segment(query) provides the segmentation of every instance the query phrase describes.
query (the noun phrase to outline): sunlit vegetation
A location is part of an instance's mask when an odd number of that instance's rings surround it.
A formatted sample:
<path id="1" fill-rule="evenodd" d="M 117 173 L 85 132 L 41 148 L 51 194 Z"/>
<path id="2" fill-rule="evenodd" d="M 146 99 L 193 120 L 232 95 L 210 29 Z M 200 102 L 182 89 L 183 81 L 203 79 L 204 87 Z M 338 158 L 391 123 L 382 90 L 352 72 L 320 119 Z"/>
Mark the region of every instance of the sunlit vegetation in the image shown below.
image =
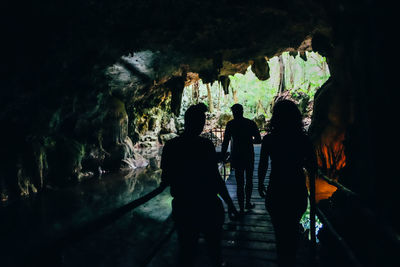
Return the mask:
<path id="1" fill-rule="evenodd" d="M 325 58 L 314 52 L 306 52 L 306 61 L 299 54 L 292 56 L 288 52 L 284 52 L 281 56 L 277 56 L 268 60 L 270 72 L 270 78 L 264 81 L 258 79 L 249 66 L 245 74 L 238 73 L 233 76 L 229 76 L 230 82 L 228 94 L 225 94 L 221 84 L 217 82 L 210 84 L 203 84 L 201 80 L 185 88 L 182 102 L 181 113 L 182 115 L 189 105 L 202 102 L 209 106 L 209 117 L 216 123 L 221 121 L 219 117 L 227 117 L 230 112 L 230 107 L 237 102 L 244 106 L 244 115 L 248 118 L 258 120 L 268 120 L 271 115 L 271 106 L 277 98 L 289 98 L 295 100 L 303 114 L 307 117 L 311 114 L 312 103 L 315 92 L 319 88 L 327 81 L 330 75 L 328 66 Z"/>
<path id="2" fill-rule="evenodd" d="M 293 56 L 286 52 L 280 56 L 271 58 L 268 61 L 270 72 L 270 78 L 264 81 L 259 80 L 249 66 L 245 74 L 236 74 L 233 76 L 229 76 L 230 84 L 228 94 L 225 94 L 222 85 L 217 82 L 210 84 L 204 84 L 201 80 L 185 88 L 182 100 L 181 117 L 189 105 L 202 102 L 208 105 L 209 109 L 207 131 L 211 128 L 223 128 L 225 123 L 230 119 L 231 112 L 230 107 L 237 102 L 244 106 L 244 116 L 251 119 L 255 120 L 261 129 L 265 126 L 265 122 L 271 117 L 271 109 L 275 101 L 280 98 L 288 98 L 294 100 L 303 114 L 305 118 L 309 120 L 312 112 L 312 105 L 314 96 L 317 90 L 329 79 L 330 75 L 329 69 L 325 58 L 314 52 L 306 52 L 306 61 L 299 55 Z M 310 225 L 309 214 L 310 208 L 309 204 L 307 210 L 303 215 L 301 221 L 302 225 L 305 230 L 310 230 Z M 320 221 L 317 219 L 316 231 L 318 232 L 322 225 Z"/>

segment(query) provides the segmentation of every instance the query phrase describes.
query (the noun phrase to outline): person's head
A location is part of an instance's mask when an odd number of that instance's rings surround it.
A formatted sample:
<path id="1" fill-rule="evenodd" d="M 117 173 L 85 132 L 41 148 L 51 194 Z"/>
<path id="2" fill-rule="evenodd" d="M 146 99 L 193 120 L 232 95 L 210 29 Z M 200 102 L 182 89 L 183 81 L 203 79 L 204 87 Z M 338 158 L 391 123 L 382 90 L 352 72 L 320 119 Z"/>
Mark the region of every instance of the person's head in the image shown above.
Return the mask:
<path id="1" fill-rule="evenodd" d="M 273 108 L 272 117 L 269 123 L 269 131 L 273 133 L 298 133 L 303 132 L 303 128 L 302 115 L 300 111 L 294 102 L 290 100 L 281 100 L 276 102 Z"/>
<path id="2" fill-rule="evenodd" d="M 203 130 L 205 124 L 206 118 L 205 112 L 207 111 L 207 106 L 202 103 L 198 103 L 200 104 L 193 105 L 189 107 L 186 111 L 184 116 L 185 132 L 186 134 L 195 135 L 199 135 Z"/>
<path id="3" fill-rule="evenodd" d="M 235 118 L 239 118 L 243 117 L 243 106 L 240 104 L 234 104 L 231 108 L 232 113 L 234 117 Z"/>

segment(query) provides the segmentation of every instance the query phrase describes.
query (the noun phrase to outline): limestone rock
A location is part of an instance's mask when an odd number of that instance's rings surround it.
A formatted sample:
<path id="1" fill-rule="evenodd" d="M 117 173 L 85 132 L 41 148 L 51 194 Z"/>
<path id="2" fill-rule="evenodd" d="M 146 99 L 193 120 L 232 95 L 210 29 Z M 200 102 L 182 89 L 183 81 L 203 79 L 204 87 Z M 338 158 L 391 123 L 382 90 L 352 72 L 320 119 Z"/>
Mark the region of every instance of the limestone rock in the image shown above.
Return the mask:
<path id="1" fill-rule="evenodd" d="M 264 56 L 259 58 L 255 59 L 253 64 L 251 65 L 251 69 L 258 79 L 264 81 L 270 78 L 269 70 L 269 66 L 267 61 Z"/>
<path id="2" fill-rule="evenodd" d="M 147 159 L 146 159 L 141 155 L 137 153 L 135 153 L 130 157 L 122 160 L 123 164 L 121 167 L 122 169 L 126 169 L 128 168 L 132 169 L 141 168 L 148 166 L 149 162 Z"/>
<path id="3" fill-rule="evenodd" d="M 176 133 L 177 130 L 176 127 L 174 118 L 170 117 L 171 118 L 167 118 L 162 122 L 161 131 L 163 133 Z"/>

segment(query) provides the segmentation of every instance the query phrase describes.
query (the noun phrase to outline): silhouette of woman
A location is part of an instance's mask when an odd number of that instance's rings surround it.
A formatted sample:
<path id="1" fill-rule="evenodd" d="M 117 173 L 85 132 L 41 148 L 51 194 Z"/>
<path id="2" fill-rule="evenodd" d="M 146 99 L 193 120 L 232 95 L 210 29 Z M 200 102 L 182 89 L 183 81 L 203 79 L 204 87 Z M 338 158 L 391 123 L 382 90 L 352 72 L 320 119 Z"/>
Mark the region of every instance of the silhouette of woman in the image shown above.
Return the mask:
<path id="1" fill-rule="evenodd" d="M 312 145 L 303 129 L 302 116 L 295 103 L 289 100 L 281 100 L 274 105 L 272 117 L 268 127 L 268 134 L 263 138 L 260 156 L 260 162 L 258 171 L 259 183 L 259 195 L 266 198 L 266 207 L 271 217 L 275 232 L 277 248 L 278 266 L 294 266 L 296 258 L 296 253 L 299 224 L 302 214 L 306 211 L 308 192 L 307 194 L 306 179 L 303 168 L 307 170 L 310 176 L 311 184 L 313 184 L 316 167 L 316 160 Z M 271 169 L 270 180 L 266 191 L 264 183 L 265 176 L 268 168 L 269 160 L 271 161 Z"/>

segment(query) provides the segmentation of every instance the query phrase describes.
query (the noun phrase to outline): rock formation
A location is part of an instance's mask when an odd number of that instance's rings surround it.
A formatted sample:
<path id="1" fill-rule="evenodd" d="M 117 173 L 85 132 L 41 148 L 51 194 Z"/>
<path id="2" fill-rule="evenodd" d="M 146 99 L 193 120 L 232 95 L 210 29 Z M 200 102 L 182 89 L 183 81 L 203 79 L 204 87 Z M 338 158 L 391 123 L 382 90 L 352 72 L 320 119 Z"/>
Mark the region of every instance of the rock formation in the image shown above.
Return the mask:
<path id="1" fill-rule="evenodd" d="M 395 221 L 394 203 L 398 202 L 398 195 L 394 190 L 400 186 L 394 178 L 395 165 L 383 150 L 395 141 L 390 124 L 381 123 L 394 108 L 388 69 L 390 60 L 380 54 L 392 47 L 386 36 L 391 32 L 389 19 L 394 17 L 379 4 L 372 1 L 341 2 L 329 1 L 248 1 L 140 0 L 134 1 L 116 0 L 111 1 L 88 1 L 12 3 L 5 9 L 7 25 L 1 72 L 4 77 L 0 94 L 0 119 L 2 127 L 0 170 L 0 186 L 3 199 L 42 190 L 49 183 L 62 184 L 80 179 L 101 169 L 116 170 L 135 157 L 134 144 L 143 141 L 149 132 L 158 132 L 157 137 L 147 141 L 152 142 L 165 141 L 173 128 L 174 117 L 179 111 L 181 94 L 184 86 L 201 79 L 205 82 L 220 81 L 227 91 L 229 87 L 228 75 L 245 71 L 251 64 L 259 79 L 268 79 L 265 59 L 289 50 L 304 56 L 304 51 L 310 49 L 311 36 L 317 31 L 328 35 L 338 53 L 326 56 L 341 57 L 339 76 L 335 78 L 335 88 L 321 90 L 315 102 L 316 116 L 330 124 L 339 123 L 345 137 L 348 154 L 346 160 L 352 182 L 367 201 L 385 217 Z M 326 131 L 325 124 L 316 119 L 313 123 L 317 140 Z M 376 101 L 375 90 L 379 90 L 380 101 Z"/>

